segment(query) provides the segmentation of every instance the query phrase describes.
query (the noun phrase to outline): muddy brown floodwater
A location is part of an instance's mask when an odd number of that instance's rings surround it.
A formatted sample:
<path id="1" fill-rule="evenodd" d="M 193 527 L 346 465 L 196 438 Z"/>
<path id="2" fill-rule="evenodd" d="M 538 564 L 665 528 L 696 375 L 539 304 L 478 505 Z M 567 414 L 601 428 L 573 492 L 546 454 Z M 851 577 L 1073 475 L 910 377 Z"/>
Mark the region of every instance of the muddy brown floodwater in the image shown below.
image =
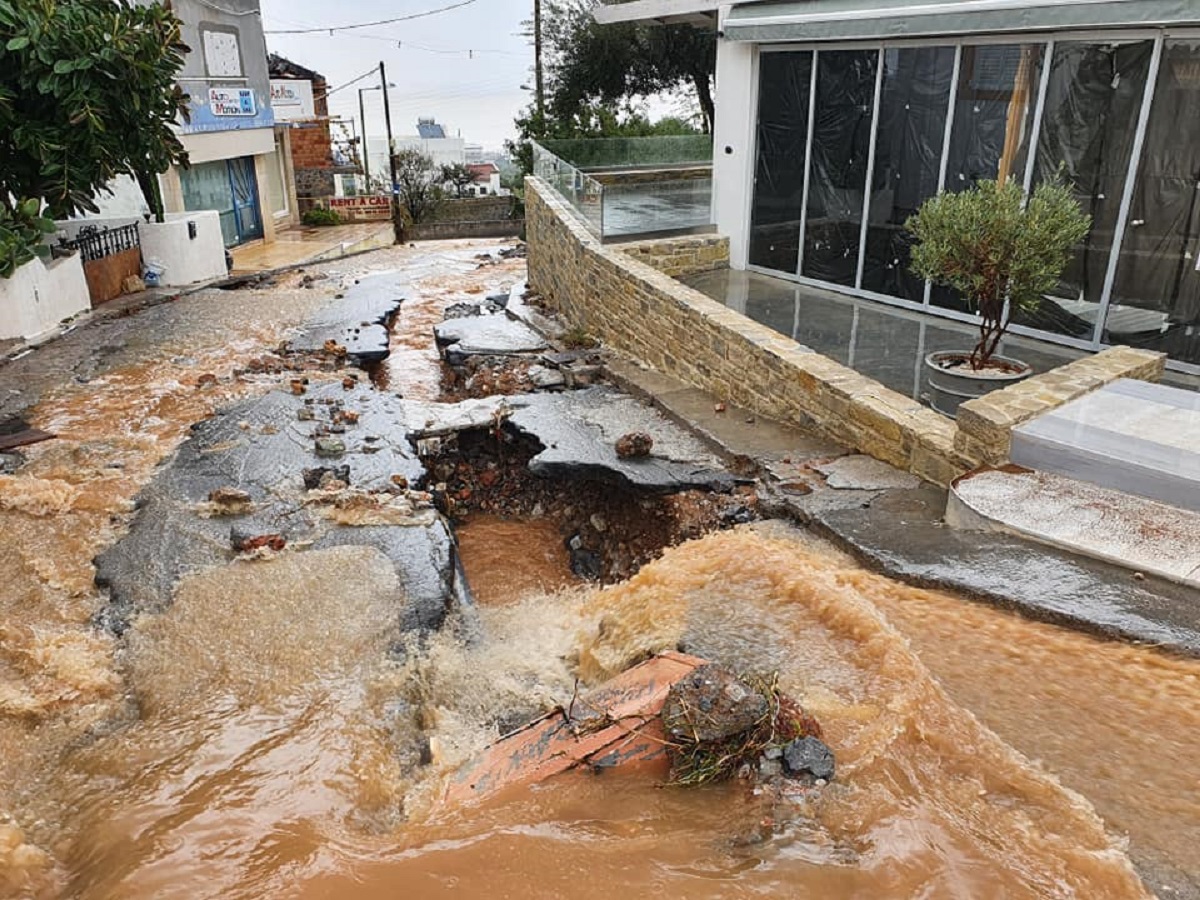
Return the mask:
<path id="1" fill-rule="evenodd" d="M 519 600 L 530 594 L 545 594 L 580 582 L 570 569 L 570 555 L 555 523 L 547 519 L 507 518 L 474 513 L 455 527 L 460 554 L 475 601 L 482 605 L 493 605 Z"/>
<path id="2" fill-rule="evenodd" d="M 419 643 L 396 633 L 398 582 L 388 561 L 372 548 L 295 551 L 187 575 L 166 613 L 142 616 L 119 643 L 87 624 L 102 601 L 92 586 L 91 557 L 122 534 L 134 497 L 158 464 L 215 405 L 288 379 L 231 374 L 304 315 L 305 295 L 273 304 L 226 295 L 194 313 L 205 324 L 143 362 L 120 361 L 94 379 L 47 394 L 32 412 L 33 424 L 58 431 L 61 439 L 28 449 L 28 464 L 0 487 L 0 897 L 149 898 L 604 897 L 639 892 L 671 897 L 1079 897 L 1186 896 L 1200 881 L 1200 664 L 1043 625 L 945 594 L 907 588 L 863 570 L 828 546 L 776 522 L 743 527 L 685 543 L 609 588 L 566 586 L 561 534 L 543 522 L 471 516 L 459 536 L 464 560 L 481 600 L 472 628 L 449 627 Z M 834 782 L 779 806 L 737 784 L 692 791 L 662 789 L 652 773 L 575 773 L 478 807 L 446 808 L 439 801 L 444 776 L 514 723 L 571 700 L 577 675 L 594 684 L 650 653 L 679 647 L 745 671 L 779 671 L 783 687 L 819 717 L 839 763 Z M 447 298 L 467 293 L 488 273 L 440 274 Z M 1129 854 L 1150 880 L 1143 887 L 1121 847 L 1127 838 Z M 195 387 L 203 372 L 218 374 L 216 388 Z"/>

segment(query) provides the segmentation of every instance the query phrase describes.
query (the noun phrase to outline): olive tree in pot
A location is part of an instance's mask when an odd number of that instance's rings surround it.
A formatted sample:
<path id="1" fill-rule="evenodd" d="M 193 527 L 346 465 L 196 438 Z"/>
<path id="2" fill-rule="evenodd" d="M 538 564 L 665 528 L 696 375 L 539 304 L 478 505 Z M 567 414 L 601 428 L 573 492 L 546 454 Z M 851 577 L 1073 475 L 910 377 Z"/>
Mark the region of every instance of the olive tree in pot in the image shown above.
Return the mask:
<path id="1" fill-rule="evenodd" d="M 1032 311 L 1056 287 L 1076 244 L 1086 235 L 1090 221 L 1061 179 L 1039 184 L 1027 201 L 1020 185 L 1014 182 L 981 181 L 969 191 L 939 194 L 925 202 L 904 226 L 916 240 L 909 267 L 919 277 L 959 290 L 979 316 L 979 339 L 972 351 L 937 351 L 926 356 L 932 406 L 939 411 L 954 417 L 960 403 L 1027 377 L 1033 371 L 1025 362 L 995 353 L 1017 310 Z"/>

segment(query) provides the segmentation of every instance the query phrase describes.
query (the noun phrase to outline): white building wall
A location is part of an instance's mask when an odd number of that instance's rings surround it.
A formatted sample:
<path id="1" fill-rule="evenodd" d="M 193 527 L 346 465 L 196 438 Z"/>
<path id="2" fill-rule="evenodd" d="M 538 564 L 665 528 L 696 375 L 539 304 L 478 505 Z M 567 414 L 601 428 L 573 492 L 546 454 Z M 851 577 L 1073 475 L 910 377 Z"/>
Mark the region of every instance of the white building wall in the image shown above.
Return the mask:
<path id="1" fill-rule="evenodd" d="M 8 279 L 0 278 L 0 339 L 22 338 L 32 340 L 48 335 L 65 319 L 72 317 L 90 308 L 90 296 L 79 253 L 68 257 L 44 262 L 39 257 L 23 265 Z"/>
<path id="2" fill-rule="evenodd" d="M 713 220 L 719 233 L 730 239 L 730 267 L 743 270 L 747 265 L 750 206 L 753 189 L 756 117 L 756 46 L 745 42 L 734 42 L 719 38 L 717 50 L 713 172 Z M 731 7 L 724 6 L 719 9 L 720 30 Z"/>

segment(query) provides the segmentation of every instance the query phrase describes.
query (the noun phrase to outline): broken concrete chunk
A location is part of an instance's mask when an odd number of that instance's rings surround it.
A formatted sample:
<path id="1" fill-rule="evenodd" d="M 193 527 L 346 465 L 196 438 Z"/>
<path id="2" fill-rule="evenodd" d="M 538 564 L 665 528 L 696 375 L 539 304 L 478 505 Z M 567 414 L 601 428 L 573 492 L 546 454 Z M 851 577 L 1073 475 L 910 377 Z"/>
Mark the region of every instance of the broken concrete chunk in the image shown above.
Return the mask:
<path id="1" fill-rule="evenodd" d="M 315 490 L 323 487 L 332 479 L 348 485 L 351 481 L 349 464 L 335 467 L 317 467 L 304 469 L 302 473 L 304 485 L 307 490 Z"/>
<path id="2" fill-rule="evenodd" d="M 252 497 L 248 492 L 234 487 L 224 486 L 212 490 L 208 495 L 208 501 L 212 503 L 217 513 L 227 515 L 236 515 L 248 511 L 252 504 Z"/>
<path id="3" fill-rule="evenodd" d="M 534 365 L 528 369 L 527 374 L 531 383 L 536 388 L 545 390 L 562 387 L 567 383 L 565 377 L 560 371 L 539 365 Z"/>
<path id="4" fill-rule="evenodd" d="M 783 752 L 784 771 L 791 776 L 808 775 L 816 779 L 832 780 L 835 768 L 833 753 L 824 742 L 814 736 L 804 736 L 793 741 L 784 747 Z"/>
<path id="5" fill-rule="evenodd" d="M 668 734 L 674 738 L 697 742 L 717 741 L 746 731 L 764 719 L 770 710 L 767 699 L 733 674 L 715 665 L 709 664 L 699 668 L 672 686 L 663 707 L 662 718 Z"/>

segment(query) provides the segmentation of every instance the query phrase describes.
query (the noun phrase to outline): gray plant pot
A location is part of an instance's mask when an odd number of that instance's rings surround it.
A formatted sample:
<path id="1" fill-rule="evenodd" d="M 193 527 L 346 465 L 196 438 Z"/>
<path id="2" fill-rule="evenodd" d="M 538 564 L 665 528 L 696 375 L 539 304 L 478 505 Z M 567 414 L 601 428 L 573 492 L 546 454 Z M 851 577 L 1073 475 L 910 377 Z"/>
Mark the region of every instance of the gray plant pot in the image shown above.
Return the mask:
<path id="1" fill-rule="evenodd" d="M 1013 366 L 1013 372 L 1000 372 L 992 369 L 987 376 L 974 375 L 968 365 L 946 369 L 946 363 L 966 359 L 970 353 L 959 351 L 940 351 L 926 355 L 925 362 L 927 372 L 928 394 L 931 406 L 936 410 L 952 418 L 956 418 L 958 407 L 962 402 L 982 396 L 994 390 L 1006 387 L 1027 378 L 1032 372 L 1032 367 L 1022 361 L 1012 358 L 994 355 L 991 360 Z"/>

